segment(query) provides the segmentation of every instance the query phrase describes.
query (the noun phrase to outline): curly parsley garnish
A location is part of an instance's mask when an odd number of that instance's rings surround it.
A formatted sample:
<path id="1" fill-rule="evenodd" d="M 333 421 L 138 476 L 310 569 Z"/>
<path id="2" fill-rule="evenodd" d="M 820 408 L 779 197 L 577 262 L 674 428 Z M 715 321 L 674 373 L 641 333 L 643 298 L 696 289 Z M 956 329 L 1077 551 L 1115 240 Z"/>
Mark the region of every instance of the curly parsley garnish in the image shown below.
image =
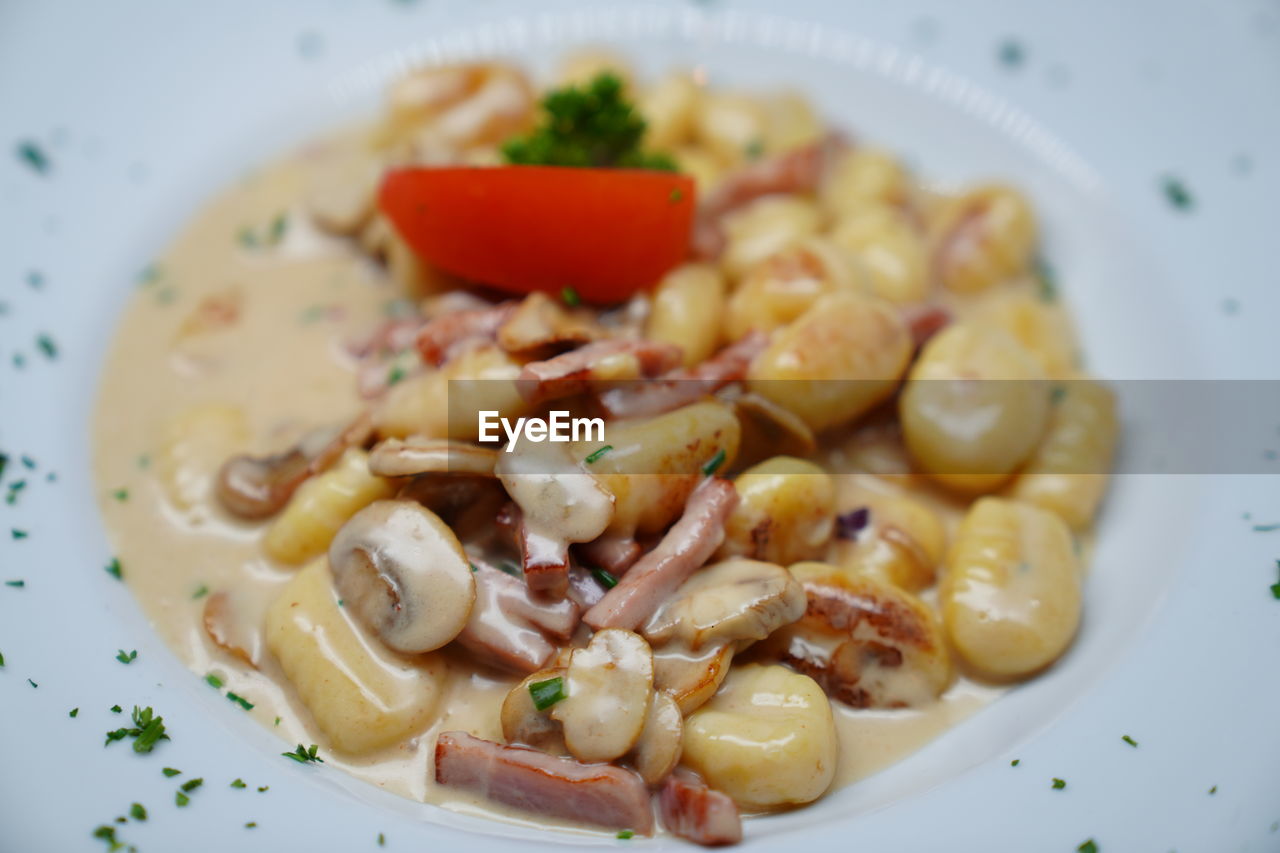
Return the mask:
<path id="1" fill-rule="evenodd" d="M 570 167 L 627 168 L 675 171 L 675 163 L 667 155 L 643 151 L 641 146 L 646 124 L 624 97 L 622 81 L 613 73 L 604 72 L 583 87 L 571 86 L 555 90 L 546 95 L 541 104 L 545 114 L 541 125 L 527 136 L 514 138 L 503 144 L 502 152 L 507 162 L 516 165 L 541 165 Z"/>

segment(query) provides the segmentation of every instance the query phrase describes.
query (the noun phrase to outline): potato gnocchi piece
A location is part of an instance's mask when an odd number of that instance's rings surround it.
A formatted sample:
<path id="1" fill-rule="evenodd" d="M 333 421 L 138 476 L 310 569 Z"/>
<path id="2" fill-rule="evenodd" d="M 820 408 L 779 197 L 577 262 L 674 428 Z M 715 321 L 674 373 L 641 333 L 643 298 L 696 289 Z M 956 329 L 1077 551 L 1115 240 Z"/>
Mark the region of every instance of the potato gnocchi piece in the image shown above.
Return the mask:
<path id="1" fill-rule="evenodd" d="M 997 489 L 1028 459 L 1042 438 L 1048 421 L 1051 389 L 1038 362 L 1022 346 L 1002 331 L 969 323 L 955 323 L 928 341 L 911 371 L 898 404 L 905 442 L 912 456 L 926 473 L 950 488 L 967 493 L 984 493 Z"/>
<path id="2" fill-rule="evenodd" d="M 727 310 L 713 315 L 704 315 L 700 318 L 705 325 L 708 318 L 723 316 L 726 338 L 737 341 L 752 330 L 768 332 L 792 322 L 803 314 L 823 295 L 841 292 L 856 293 L 862 290 L 862 276 L 836 247 L 822 238 L 810 237 L 763 260 L 748 270 L 728 301 Z"/>
<path id="3" fill-rule="evenodd" d="M 813 678 L 832 697 L 853 707 L 917 707 L 934 701 L 951 682 L 951 665 L 941 627 L 932 610 L 912 594 L 872 577 L 849 574 L 827 564 L 808 562 L 791 566 L 792 575 L 804 586 L 808 601 L 804 617 L 777 632 L 757 650 L 763 656 L 773 655 Z"/>
<path id="4" fill-rule="evenodd" d="M 1068 527 L 1056 514 L 1029 504 L 988 496 L 977 501 L 968 512 L 957 533 L 939 591 L 939 602 L 949 639 L 964 660 L 983 674 L 1000 678 L 1023 678 L 1044 668 L 1060 656 L 1074 637 L 1081 613 L 1081 571 Z"/>
<path id="5" fill-rule="evenodd" d="M 767 117 L 759 101 L 743 94 L 728 92 L 709 92 L 704 94 L 695 113 L 693 127 L 694 141 L 709 150 L 726 165 L 737 165 L 753 154 L 757 156 L 762 153 L 766 135 Z"/>
<path id="6" fill-rule="evenodd" d="M 766 809 L 810 802 L 822 795 L 832 783 L 839 746 L 830 704 L 818 684 L 808 677 L 777 665 L 752 665 L 733 668 L 717 695 L 685 720 L 683 762 L 700 774 L 710 786 L 725 793 L 745 807 Z"/>
<path id="7" fill-rule="evenodd" d="M 859 213 L 869 207 L 882 206 L 900 207 L 908 201 L 910 192 L 909 177 L 897 159 L 889 153 L 875 149 L 855 147 L 846 150 L 836 162 L 831 172 L 822 185 L 821 200 L 824 210 L 834 219 Z"/>
<path id="8" fill-rule="evenodd" d="M 448 669 L 444 659 L 433 654 L 402 657 L 387 650 L 375 639 L 361 632 L 338 605 L 325 561 L 319 559 L 299 571 L 284 588 L 268 610 L 266 621 L 266 642 L 284 674 L 334 749 L 349 754 L 364 754 L 406 740 L 427 728 L 435 720 L 437 707 L 447 684 Z"/>
<path id="9" fill-rule="evenodd" d="M 973 322 L 1002 329 L 1015 339 L 1034 357 L 1039 361 L 1046 375 L 1052 378 L 1070 377 L 1076 369 L 1079 359 L 1076 337 L 1066 310 L 1059 303 L 1047 301 L 1028 285 L 997 289 L 982 299 L 970 315 Z"/>
<path id="10" fill-rule="evenodd" d="M 766 98 L 762 101 L 766 123 L 763 141 L 763 154 L 778 154 L 818 142 L 826 135 L 827 131 L 822 121 L 807 98 L 797 92 L 782 92 Z"/>
<path id="11" fill-rule="evenodd" d="M 835 488 L 833 478 L 814 462 L 778 455 L 741 472 L 733 481 L 741 499 L 725 524 L 725 538 L 719 552 L 721 556 L 742 556 L 784 565 L 821 556 L 831 539 L 835 516 Z"/>
<path id="12" fill-rule="evenodd" d="M 477 410 L 496 410 L 501 417 L 516 418 L 527 414 L 530 407 L 517 391 L 515 381 L 520 372 L 521 364 L 495 345 L 486 344 L 467 350 L 452 358 L 443 367 L 409 377 L 392 386 L 374 413 L 374 424 L 380 438 L 417 436 L 473 441 L 478 438 Z"/>
<path id="13" fill-rule="evenodd" d="M 922 500 L 905 493 L 900 494 L 855 485 L 842 491 L 840 499 L 844 511 L 840 513 L 837 534 L 831 549 L 831 562 L 850 572 L 879 580 L 916 593 L 934 583 L 937 569 L 944 558 L 947 541 L 945 526 L 939 514 Z"/>
<path id="14" fill-rule="evenodd" d="M 775 333 L 769 347 L 754 360 L 747 374 L 751 390 L 800 416 L 815 431 L 829 428 L 863 415 L 893 392 L 907 367 L 913 350 L 910 335 L 899 315 L 888 303 L 874 297 L 840 294 L 823 297 L 793 323 Z"/>
<path id="15" fill-rule="evenodd" d="M 740 437 L 740 427 L 732 408 L 725 403 L 708 401 L 687 406 L 654 417 L 612 421 L 608 429 L 609 450 L 590 464 L 590 471 L 615 499 L 614 515 L 607 532 L 625 538 L 637 533 L 657 533 L 679 517 L 690 493 L 702 478 L 701 467 L 717 457 L 721 450 L 724 455 L 719 470 L 728 470 L 736 456 Z M 602 448 L 602 442 L 578 442 L 572 445 L 574 458 L 584 459 Z"/>
<path id="16" fill-rule="evenodd" d="M 703 361 L 714 352 L 719 341 L 719 330 L 715 319 L 723 316 L 725 309 L 725 282 L 715 267 L 705 264 L 685 264 L 674 269 L 665 276 L 655 290 L 646 329 L 647 339 L 680 346 L 684 366 L 690 367 Z"/>
<path id="17" fill-rule="evenodd" d="M 900 210 L 882 205 L 866 207 L 841 219 L 832 230 L 830 238 L 834 244 L 851 255 L 867 273 L 873 293 L 896 304 L 909 304 L 923 301 L 929 296 L 925 243 L 914 226 Z"/>
<path id="18" fill-rule="evenodd" d="M 1081 530 L 1089 526 L 1106 489 L 1112 459 L 1119 431 L 1114 394 L 1103 385 L 1091 380 L 1082 379 L 1065 382 L 1057 386 L 1048 428 L 1040 445 L 1008 489 L 1008 496 L 1054 511 L 1074 529 Z"/>
<path id="19" fill-rule="evenodd" d="M 246 418 L 238 406 L 206 402 L 183 410 L 165 424 L 155 462 L 158 478 L 165 496 L 171 506 L 183 513 L 191 513 L 210 498 L 215 475 L 226 459 L 243 449 L 251 437 Z"/>
<path id="20" fill-rule="evenodd" d="M 685 144 L 692 136 L 701 97 L 700 90 L 689 74 L 676 73 L 667 76 L 659 82 L 642 92 L 637 102 L 637 109 L 646 122 L 645 142 L 647 146 L 660 151 L 669 151 Z"/>
<path id="21" fill-rule="evenodd" d="M 976 293 L 1025 273 L 1030 265 L 1037 243 L 1037 228 L 1034 213 L 1027 199 L 1017 190 L 1005 185 L 989 185 L 976 188 L 941 205 L 930 229 L 933 265 L 943 285 L 953 292 L 967 294 Z"/>
<path id="22" fill-rule="evenodd" d="M 270 525 L 263 540 L 263 550 L 272 558 L 288 565 L 300 565 L 325 552 L 340 528 L 361 509 L 377 500 L 391 497 L 395 489 L 389 480 L 369 474 L 367 452 L 357 448 L 349 448 L 331 469 L 309 479 L 300 486 L 282 512 Z"/>
<path id="23" fill-rule="evenodd" d="M 769 195 L 752 202 L 724 218 L 724 231 L 727 243 L 720 261 L 727 274 L 736 280 L 763 260 L 816 234 L 820 228 L 821 220 L 816 204 L 807 199 L 790 195 Z"/>

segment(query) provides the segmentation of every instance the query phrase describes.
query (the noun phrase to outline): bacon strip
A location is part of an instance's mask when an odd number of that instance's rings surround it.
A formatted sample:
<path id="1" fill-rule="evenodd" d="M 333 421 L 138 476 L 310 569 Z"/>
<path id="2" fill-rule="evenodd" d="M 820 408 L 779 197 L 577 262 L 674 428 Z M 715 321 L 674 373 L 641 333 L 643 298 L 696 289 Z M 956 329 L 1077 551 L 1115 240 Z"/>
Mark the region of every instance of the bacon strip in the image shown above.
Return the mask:
<path id="1" fill-rule="evenodd" d="M 532 403 L 564 397 L 587 390 L 593 380 L 627 380 L 654 376 L 674 368 L 680 361 L 680 349 L 672 345 L 643 339 L 619 339 L 594 342 L 543 361 L 525 364 L 516 380 L 517 389 L 523 398 Z M 601 370 L 598 365 L 608 361 L 617 369 Z M 617 356 L 630 356 L 632 363 L 616 361 Z"/>
<path id="2" fill-rule="evenodd" d="M 579 554 L 590 564 L 603 569 L 616 577 L 620 577 L 638 560 L 642 552 L 641 546 L 630 536 L 624 537 L 607 533 L 595 540 L 577 546 Z"/>
<path id="3" fill-rule="evenodd" d="M 710 788 L 699 778 L 688 770 L 679 767 L 664 783 L 658 798 L 659 813 L 663 826 L 672 834 L 705 846 L 734 844 L 741 841 L 743 835 L 741 818 L 737 806 L 728 795 Z"/>
<path id="4" fill-rule="evenodd" d="M 547 635 L 567 641 L 577 626 L 581 608 L 569 598 L 554 601 L 535 600 L 522 580 L 472 557 L 477 585 L 477 596 L 467 623 L 457 638 L 459 643 L 488 662 L 519 672 L 533 672 L 543 667 L 557 650 Z"/>
<path id="5" fill-rule="evenodd" d="M 567 591 L 569 580 L 569 543 L 564 540 L 550 537 L 532 529 L 526 520 L 522 519 L 519 529 L 519 542 L 525 581 L 529 589 L 563 599 Z"/>
<path id="6" fill-rule="evenodd" d="M 666 534 L 657 546 L 638 561 L 604 597 L 584 615 L 583 621 L 594 629 L 615 628 L 634 630 L 651 616 L 667 597 L 712 555 L 724 539 L 724 522 L 738 503 L 738 495 L 731 482 L 718 478 L 709 478 L 697 486 L 688 499 L 683 516 Z"/>
<path id="7" fill-rule="evenodd" d="M 821 140 L 750 164 L 725 177 L 700 205 L 693 235 L 693 250 L 699 258 L 716 259 L 724 249 L 723 219 L 731 212 L 757 199 L 770 194 L 815 192 L 828 166 L 847 146 L 846 140 L 838 134 L 831 134 Z"/>
<path id="8" fill-rule="evenodd" d="M 751 362 L 767 346 L 768 338 L 760 332 L 753 331 L 692 368 L 672 371 L 651 383 L 629 383 L 625 386 L 610 388 L 598 395 L 599 403 L 609 418 L 621 418 L 662 414 L 695 402 L 730 383 L 744 378 Z"/>
<path id="9" fill-rule="evenodd" d="M 435 752 L 435 779 L 438 784 L 474 791 L 494 801 L 532 814 L 586 822 L 611 829 L 629 829 L 640 835 L 652 835 L 654 822 L 647 790 L 639 775 L 629 770 L 606 764 L 585 764 L 524 747 L 504 745 L 478 738 L 464 732 L 446 732 L 438 735 Z"/>
<path id="10" fill-rule="evenodd" d="M 433 318 L 421 327 L 417 334 L 416 345 L 425 364 L 438 367 L 446 362 L 463 342 L 471 340 L 491 341 L 495 339 L 499 329 L 516 308 L 518 302 L 508 301 L 490 307 L 458 310 Z"/>
<path id="11" fill-rule="evenodd" d="M 901 315 L 910 332 L 914 344 L 917 349 L 922 346 L 932 337 L 948 325 L 952 320 L 951 314 L 944 308 L 931 305 L 923 305 L 902 309 Z"/>

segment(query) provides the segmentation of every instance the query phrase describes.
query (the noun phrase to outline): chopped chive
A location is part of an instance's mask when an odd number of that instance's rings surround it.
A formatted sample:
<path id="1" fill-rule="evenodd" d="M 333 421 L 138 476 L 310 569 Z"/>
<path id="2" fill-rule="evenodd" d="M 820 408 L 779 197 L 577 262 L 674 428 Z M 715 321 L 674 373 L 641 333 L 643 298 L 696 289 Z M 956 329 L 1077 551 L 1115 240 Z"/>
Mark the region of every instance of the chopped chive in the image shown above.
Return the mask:
<path id="1" fill-rule="evenodd" d="M 171 767 L 163 768 L 162 773 L 167 777 L 173 778 L 173 776 L 180 775 L 182 771 Z"/>
<path id="2" fill-rule="evenodd" d="M 208 684 L 216 689 L 220 689 L 224 683 L 220 677 L 213 673 L 210 673 L 205 676 L 205 680 Z"/>
<path id="3" fill-rule="evenodd" d="M 764 153 L 764 144 L 763 140 L 759 138 L 755 138 L 745 146 L 744 153 L 749 160 L 758 160 Z"/>
<path id="4" fill-rule="evenodd" d="M 716 453 L 707 463 L 702 466 L 702 473 L 706 476 L 711 476 L 722 466 L 726 458 L 726 452 L 722 447 Z"/>
<path id="5" fill-rule="evenodd" d="M 37 336 L 36 342 L 38 347 L 47 359 L 52 360 L 56 358 L 58 354 L 58 349 L 56 344 L 48 334 L 42 333 Z"/>
<path id="6" fill-rule="evenodd" d="M 1060 790 L 1065 788 L 1066 784 L 1065 780 L 1056 777 L 1052 779 L 1052 788 L 1056 790 Z"/>
<path id="7" fill-rule="evenodd" d="M 202 598 L 208 594 L 209 592 L 207 585 L 201 584 L 195 591 L 192 596 L 193 600 Z"/>
<path id="8" fill-rule="evenodd" d="M 1025 50 L 1019 42 L 1013 39 L 1006 39 L 1000 45 L 998 51 L 998 58 L 1001 64 L 1010 69 L 1016 69 L 1023 66 L 1025 59 Z"/>
<path id="9" fill-rule="evenodd" d="M 277 726 L 281 723 L 281 718 L 277 716 L 274 721 L 274 725 Z"/>
<path id="10" fill-rule="evenodd" d="M 323 763 L 323 759 L 318 756 L 318 746 L 312 743 L 309 748 L 305 747 L 299 743 L 293 752 L 289 752 L 281 753 L 281 755 L 294 761 L 300 763 L 316 762 Z M 265 787 L 258 790 L 265 790 Z"/>
<path id="11" fill-rule="evenodd" d="M 614 449 L 612 445 L 605 445 L 588 455 L 584 460 L 586 464 L 593 464 L 606 454 L 606 453 Z"/>
<path id="12" fill-rule="evenodd" d="M 254 704 L 242 697 L 232 692 L 228 692 L 225 697 L 239 705 L 246 711 L 251 710 L 255 707 Z"/>
<path id="13" fill-rule="evenodd" d="M 13 540 L 20 540 L 28 538 L 29 534 L 26 530 L 15 528 L 11 528 L 11 535 Z"/>
<path id="14" fill-rule="evenodd" d="M 472 573 L 478 572 L 478 567 L 473 563 L 469 562 L 470 570 Z"/>
<path id="15" fill-rule="evenodd" d="M 609 572 L 601 568 L 592 569 L 592 574 L 599 583 L 606 589 L 611 589 L 618 584 L 618 579 Z"/>
<path id="16" fill-rule="evenodd" d="M 508 560 L 499 561 L 499 569 L 504 572 L 515 577 L 522 577 L 523 573 L 520 567 L 513 562 Z"/>
<path id="17" fill-rule="evenodd" d="M 545 710 L 560 701 L 566 698 L 562 676 L 557 676 L 550 679 L 531 683 L 528 688 L 536 709 L 540 711 Z"/>
<path id="18" fill-rule="evenodd" d="M 1252 528 L 1254 532 L 1272 532 L 1280 530 L 1280 522 L 1276 523 L 1266 524 L 1255 524 Z"/>
<path id="19" fill-rule="evenodd" d="M 1165 176 L 1162 181 L 1162 189 L 1168 203 L 1177 210 L 1185 212 L 1191 210 L 1194 206 L 1194 199 L 1185 184 L 1175 176 Z"/>
<path id="20" fill-rule="evenodd" d="M 280 212 L 272 221 L 269 226 L 267 234 L 267 241 L 268 245 L 276 245 L 280 243 L 286 233 L 288 221 L 286 213 Z"/>
<path id="21" fill-rule="evenodd" d="M 575 307 L 581 305 L 582 300 L 575 288 L 567 286 L 561 289 L 561 300 L 566 306 Z"/>
<path id="22" fill-rule="evenodd" d="M 25 588 L 25 581 L 20 579 L 18 580 L 10 580 L 5 582 L 5 585 L 10 587 L 17 588 Z"/>
<path id="23" fill-rule="evenodd" d="M 1038 293 L 1041 301 L 1047 303 L 1053 303 L 1057 301 L 1058 295 L 1057 277 L 1053 269 L 1046 260 L 1038 256 L 1033 263 L 1035 280 L 1038 286 Z"/>
<path id="24" fill-rule="evenodd" d="M 1138 744 L 1132 737 L 1126 734 L 1122 736 L 1122 740 L 1126 743 L 1132 747 L 1137 748 Z"/>
<path id="25" fill-rule="evenodd" d="M 35 461 L 30 456 L 23 454 L 20 458 L 21 464 L 29 470 L 33 470 L 37 467 Z"/>
<path id="26" fill-rule="evenodd" d="M 16 504 L 19 494 L 25 488 L 27 484 L 25 479 L 19 479 L 8 484 L 8 492 L 6 495 L 6 503 L 10 505 Z"/>
<path id="27" fill-rule="evenodd" d="M 624 840 L 628 840 L 634 837 L 634 833 L 631 829 L 626 829 L 618 832 L 616 836 L 619 839 Z"/>
<path id="28" fill-rule="evenodd" d="M 126 502 L 129 498 L 129 490 L 126 488 L 121 488 L 113 491 L 112 495 L 115 500 L 119 502 Z"/>
<path id="29" fill-rule="evenodd" d="M 139 803 L 134 802 L 130 808 L 130 816 L 136 820 L 141 821 L 147 821 L 147 813 L 145 808 Z"/>
<path id="30" fill-rule="evenodd" d="M 27 681 L 33 689 L 37 689 L 39 685 L 30 678 L 27 678 Z"/>
<path id="31" fill-rule="evenodd" d="M 2 653 L 0 653 L 0 667 L 2 667 L 5 665 L 4 658 Z"/>
<path id="32" fill-rule="evenodd" d="M 16 154 L 22 162 L 38 174 L 45 175 L 50 171 L 51 165 L 49 158 L 39 144 L 31 140 L 21 140 L 16 147 Z"/>
<path id="33" fill-rule="evenodd" d="M 136 660 L 138 654 L 136 650 L 127 653 L 121 648 L 115 658 L 120 662 L 127 665 Z"/>
<path id="34" fill-rule="evenodd" d="M 117 580 L 122 580 L 122 567 L 118 558 L 112 558 L 105 568 L 106 572 Z"/>

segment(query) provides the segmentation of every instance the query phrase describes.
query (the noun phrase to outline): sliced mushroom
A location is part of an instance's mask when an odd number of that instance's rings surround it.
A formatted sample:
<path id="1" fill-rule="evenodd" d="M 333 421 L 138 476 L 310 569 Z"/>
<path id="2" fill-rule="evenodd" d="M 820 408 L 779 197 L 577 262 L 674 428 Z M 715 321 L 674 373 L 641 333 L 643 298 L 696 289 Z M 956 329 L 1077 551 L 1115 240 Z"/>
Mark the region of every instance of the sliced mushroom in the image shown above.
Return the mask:
<path id="1" fill-rule="evenodd" d="M 731 645 L 709 646 L 696 653 L 678 643 L 670 643 L 653 651 L 656 689 L 669 694 L 686 716 L 707 702 L 716 692 L 728 674 L 735 650 Z"/>
<path id="2" fill-rule="evenodd" d="M 256 668 L 261 652 L 262 636 L 257 624 L 246 616 L 244 604 L 233 591 L 219 591 L 209 596 L 202 611 L 202 623 L 206 633 L 216 645 L 233 656 Z"/>
<path id="3" fill-rule="evenodd" d="M 585 343 L 603 337 L 605 333 L 587 312 L 570 312 L 543 292 L 533 292 L 521 301 L 507 317 L 497 332 L 497 341 L 506 351 L 514 353 L 529 353 L 551 347 Z"/>
<path id="4" fill-rule="evenodd" d="M 792 625 L 782 628 L 753 651 L 766 658 L 773 657 L 816 680 L 828 695 L 853 707 L 914 707 L 932 702 L 949 685 L 952 668 L 938 620 L 930 608 L 911 594 L 872 577 L 847 574 L 822 563 L 798 563 L 790 569 L 807 594 L 806 614 Z"/>
<path id="5" fill-rule="evenodd" d="M 398 477 L 437 473 L 469 474 L 480 476 L 492 476 L 497 456 L 496 450 L 457 441 L 412 436 L 406 439 L 388 438 L 375 445 L 370 452 L 369 465 L 372 474 L 387 477 Z"/>
<path id="6" fill-rule="evenodd" d="M 566 746 L 571 754 L 582 761 L 610 761 L 627 753 L 636 745 L 644 728 L 654 681 L 653 658 L 648 645 L 642 637 L 629 631 L 606 629 L 595 634 L 586 648 L 573 650 L 565 681 L 566 697 L 551 708 L 549 715 L 563 725 Z"/>
<path id="7" fill-rule="evenodd" d="M 567 670 L 561 667 L 553 667 L 532 673 L 509 691 L 502 704 L 500 718 L 504 739 L 511 744 L 521 744 L 555 754 L 562 754 L 566 752 L 561 724 L 550 717 L 545 710 L 538 710 L 529 686 L 558 678 L 564 679 Z"/>
<path id="8" fill-rule="evenodd" d="M 588 764 L 517 746 L 507 746 L 476 738 L 464 732 L 444 732 L 437 737 L 435 753 L 435 780 L 438 784 L 473 791 L 492 800 L 537 815 L 563 818 L 615 829 L 626 829 L 641 835 L 650 835 L 653 829 L 653 817 L 648 791 L 639 776 L 632 771 L 606 764 Z"/>
<path id="9" fill-rule="evenodd" d="M 417 654 L 439 648 L 455 638 L 467 624 L 476 595 L 475 582 L 466 556 L 452 531 L 433 512 L 413 502 L 381 499 L 358 511 L 340 530 L 329 547 L 329 561 L 336 588 L 348 610 L 392 650 Z"/>
<path id="10" fill-rule="evenodd" d="M 648 785 L 656 785 L 671 773 L 678 763 L 682 749 L 683 717 L 677 704 L 667 693 L 655 692 L 650 699 L 644 727 L 634 751 L 633 758 L 634 767 Z"/>
<path id="11" fill-rule="evenodd" d="M 648 340 L 616 338 L 596 341 L 546 360 L 525 364 L 516 380 L 518 391 L 527 402 L 536 403 L 568 396 L 590 389 L 592 383 L 639 379 L 657 376 L 680 364 L 680 349 L 672 345 Z"/>
<path id="12" fill-rule="evenodd" d="M 785 568 L 769 563 L 739 558 L 713 564 L 694 574 L 650 620 L 643 631 L 647 639 L 658 645 L 677 639 L 695 652 L 708 644 L 716 645 L 764 639 L 779 628 L 800 618 L 805 613 L 806 599 L 804 589 Z"/>
<path id="13" fill-rule="evenodd" d="M 269 517 L 279 511 L 307 478 L 326 470 L 336 462 L 347 448 L 363 445 L 373 432 L 369 412 L 362 412 L 355 420 L 339 430 L 319 430 L 308 435 L 294 448 L 283 453 L 262 457 L 239 455 L 228 459 L 217 473 L 214 490 L 220 502 L 227 511 L 238 517 L 251 520 Z"/>
<path id="14" fill-rule="evenodd" d="M 737 463 L 741 466 L 748 466 L 771 457 L 782 455 L 808 458 L 818 446 L 813 430 L 797 415 L 760 395 L 752 392 L 740 392 L 727 396 L 732 402 L 742 428 L 742 435 Z"/>

